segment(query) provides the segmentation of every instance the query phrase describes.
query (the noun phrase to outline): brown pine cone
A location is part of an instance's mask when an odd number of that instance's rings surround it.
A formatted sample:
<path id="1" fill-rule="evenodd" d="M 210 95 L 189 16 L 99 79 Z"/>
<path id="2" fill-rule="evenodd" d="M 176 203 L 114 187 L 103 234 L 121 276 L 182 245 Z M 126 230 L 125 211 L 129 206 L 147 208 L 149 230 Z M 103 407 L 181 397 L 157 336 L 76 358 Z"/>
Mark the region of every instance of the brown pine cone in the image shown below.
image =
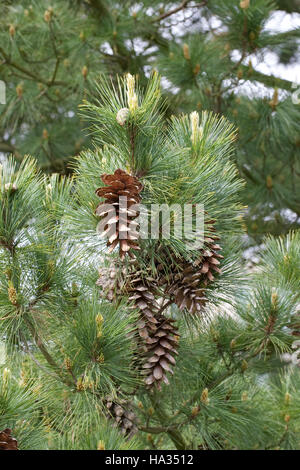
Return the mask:
<path id="1" fill-rule="evenodd" d="M 207 300 L 205 296 L 205 289 L 201 287 L 203 280 L 203 275 L 200 270 L 189 264 L 184 260 L 181 267 L 183 269 L 170 277 L 173 279 L 168 281 L 169 286 L 167 291 L 170 296 L 174 298 L 174 302 L 178 307 L 181 310 L 187 309 L 189 313 L 194 314 L 201 311 L 202 307 L 206 304 Z M 179 267 L 177 264 L 177 268 L 179 271 Z"/>
<path id="2" fill-rule="evenodd" d="M 16 439 L 11 436 L 12 431 L 8 428 L 7 428 L 2 431 L 0 431 L 0 450 L 18 450 L 18 444 Z"/>
<path id="3" fill-rule="evenodd" d="M 157 292 L 157 282 L 152 276 L 150 270 L 145 273 L 140 270 L 136 263 L 132 262 L 127 268 L 111 263 L 110 267 L 99 269 L 99 278 L 96 283 L 98 286 L 102 287 L 103 293 L 103 297 L 110 301 L 113 301 L 125 295 L 128 296 L 128 300 L 133 303 L 134 307 L 138 308 L 140 314 L 140 318 L 137 325 L 140 338 L 145 340 L 153 330 L 157 322 L 155 316 L 159 310 L 159 306 L 156 300 Z"/>
<path id="4" fill-rule="evenodd" d="M 158 263 L 157 270 L 161 273 L 160 280 L 160 286 L 166 286 L 166 292 L 173 300 L 180 310 L 186 309 L 191 314 L 199 313 L 208 301 L 205 295 L 207 285 L 215 279 L 214 274 L 221 274 L 220 260 L 224 257 L 217 252 L 222 248 L 216 242 L 220 238 L 213 233 L 204 237 L 204 246 L 200 251 L 198 259 L 192 263 L 183 258 L 172 258 L 170 254 L 160 254 L 160 258 L 167 260 L 166 263 L 169 266 L 168 273 L 163 273 L 163 265 Z M 216 220 L 209 220 L 204 223 L 209 226 L 209 233 L 216 231 L 213 225 Z"/>
<path id="5" fill-rule="evenodd" d="M 154 361 L 157 356 L 162 365 L 157 364 L 153 364 L 153 382 L 159 386 L 161 381 L 168 383 L 166 372 L 173 372 L 168 364 L 175 364 L 174 354 L 178 354 L 175 348 L 177 345 L 177 328 L 173 325 L 174 321 L 159 315 L 160 306 L 156 300 L 159 296 L 158 285 L 157 279 L 152 276 L 151 269 L 146 270 L 146 273 L 139 269 L 136 263 L 132 263 L 127 269 L 123 268 L 117 269 L 116 265 L 112 263 L 111 268 L 102 268 L 100 271 L 100 277 L 97 282 L 103 289 L 103 293 L 106 298 L 111 301 L 123 295 L 127 295 L 129 301 L 133 302 L 134 307 L 138 309 L 139 313 L 139 318 L 137 324 L 137 338 L 139 349 L 138 357 L 135 364 L 138 369 L 148 369 L 149 360 Z M 151 383 L 152 372 L 147 370 L 146 384 L 150 387 Z M 159 349 L 156 350 L 161 354 L 164 350 L 164 356 L 160 357 L 153 353 L 156 345 Z M 151 360 L 149 357 L 149 353 L 153 356 Z M 159 371 L 164 371 L 160 376 Z"/>
<path id="6" fill-rule="evenodd" d="M 105 401 L 105 405 L 107 409 L 107 416 L 115 422 L 115 426 L 119 428 L 122 434 L 128 438 L 131 438 L 138 431 L 137 424 L 137 418 L 135 414 L 132 410 L 132 406 L 130 402 L 129 402 L 124 399 L 118 399 L 117 401 L 111 397 L 107 397 Z"/>
<path id="7" fill-rule="evenodd" d="M 222 249 L 216 242 L 220 240 L 220 237 L 219 237 L 213 233 L 208 236 L 204 236 L 204 245 L 203 249 L 201 249 L 199 258 L 194 262 L 194 266 L 198 266 L 199 272 L 203 275 L 202 279 L 205 286 L 210 282 L 211 282 L 215 279 L 214 276 L 215 273 L 221 274 L 221 269 L 219 268 L 220 262 L 219 260 L 224 258 L 217 252 Z M 209 226 L 209 232 L 215 232 L 214 226 L 215 220 L 213 219 L 211 220 L 205 221 L 205 224 Z"/>
<path id="8" fill-rule="evenodd" d="M 126 268 L 118 268 L 118 265 L 116 263 L 112 262 L 109 267 L 101 267 L 99 270 L 99 277 L 95 284 L 102 288 L 101 297 L 112 302 L 122 295 L 122 291 L 124 287 L 125 283 L 126 275 Z"/>
<path id="9" fill-rule="evenodd" d="M 147 347 L 145 343 L 156 329 L 157 321 L 156 317 L 159 310 L 159 305 L 157 302 L 156 298 L 158 294 L 157 289 L 157 283 L 149 271 L 146 275 L 140 271 L 136 271 L 130 276 L 128 284 L 126 288 L 126 294 L 129 295 L 129 301 L 134 302 L 134 306 L 138 308 L 140 313 L 140 318 L 137 324 L 139 335 L 141 339 L 142 350 L 147 352 Z"/>
<path id="10" fill-rule="evenodd" d="M 116 246 L 119 245 L 119 256 L 122 261 L 125 257 L 126 253 L 133 249 L 139 249 L 138 241 L 139 235 L 136 229 L 138 224 L 135 220 L 138 216 L 137 211 L 130 209 L 134 204 L 139 204 L 141 200 L 140 194 L 143 188 L 137 177 L 129 175 L 126 171 L 118 169 L 112 174 L 103 174 L 101 178 L 105 186 L 97 189 L 96 193 L 99 197 L 103 197 L 105 201 L 99 204 L 95 213 L 107 222 L 101 234 L 107 236 L 108 240 L 107 245 L 109 248 L 109 252 L 113 251 Z"/>
<path id="11" fill-rule="evenodd" d="M 146 374 L 145 383 L 150 387 L 156 385 L 160 391 L 162 380 L 165 384 L 169 384 L 169 381 L 166 375 L 167 372 L 173 373 L 171 366 L 174 366 L 176 362 L 174 356 L 178 354 L 177 350 L 178 342 L 178 330 L 174 325 L 175 320 L 161 316 L 157 320 L 156 329 L 146 340 L 147 347 L 146 362 L 143 366 L 144 372 Z"/>

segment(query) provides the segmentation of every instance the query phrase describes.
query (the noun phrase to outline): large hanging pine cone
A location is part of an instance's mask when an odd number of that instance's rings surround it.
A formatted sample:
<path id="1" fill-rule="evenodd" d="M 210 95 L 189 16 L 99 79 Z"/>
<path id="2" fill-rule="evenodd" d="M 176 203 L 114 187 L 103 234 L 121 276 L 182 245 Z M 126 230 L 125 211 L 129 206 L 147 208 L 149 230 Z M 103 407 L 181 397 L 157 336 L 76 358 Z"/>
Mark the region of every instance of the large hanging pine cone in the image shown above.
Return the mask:
<path id="1" fill-rule="evenodd" d="M 177 350 L 178 340 L 178 331 L 174 324 L 175 320 L 161 316 L 157 319 L 156 328 L 146 340 L 147 349 L 146 362 L 143 366 L 146 375 L 145 382 L 148 386 L 156 385 L 160 390 L 162 381 L 167 384 L 169 383 L 166 373 L 169 372 L 173 374 L 171 366 L 175 365 L 175 360 L 174 355 L 178 354 Z"/>
<path id="2" fill-rule="evenodd" d="M 115 426 L 119 428 L 122 434 L 128 438 L 131 438 L 138 431 L 137 424 L 137 418 L 135 414 L 132 410 L 132 407 L 130 403 L 124 399 L 120 399 L 116 402 L 112 397 L 107 397 L 105 401 L 105 405 L 107 409 L 107 416 L 115 421 Z"/>
<path id="3" fill-rule="evenodd" d="M 2 431 L 0 431 L 0 450 L 18 450 L 18 444 L 16 439 L 11 436 L 12 431 L 8 428 L 7 428 Z"/>
<path id="4" fill-rule="evenodd" d="M 177 354 L 176 349 L 178 335 L 177 330 L 173 324 L 174 320 L 168 319 L 159 314 L 160 306 L 156 299 L 159 298 L 158 281 L 152 275 L 151 268 L 144 270 L 139 269 L 136 263 L 134 262 L 125 269 L 121 267 L 119 271 L 115 264 L 112 263 L 110 268 L 102 268 L 99 272 L 100 276 L 97 282 L 98 285 L 102 287 L 104 297 L 111 301 L 123 295 L 128 296 L 129 301 L 133 302 L 134 306 L 139 312 L 139 319 L 137 323 L 138 344 L 140 353 L 136 364 L 139 369 L 147 369 L 145 382 L 148 386 L 155 385 L 160 386 L 161 381 L 168 383 L 166 372 L 172 372 L 169 364 L 175 364 L 174 354 Z M 150 358 L 148 354 L 152 355 L 152 362 L 158 357 L 162 365 L 152 363 L 152 371 L 148 366 Z M 160 356 L 154 353 L 154 350 L 158 351 Z M 158 372 L 162 370 L 161 374 Z"/>
<path id="5" fill-rule="evenodd" d="M 143 186 L 135 176 L 132 176 L 123 170 L 118 169 L 112 174 L 104 174 L 100 177 L 106 186 L 97 189 L 96 193 L 99 197 L 103 197 L 105 201 L 99 204 L 95 213 L 107 222 L 101 235 L 107 236 L 108 240 L 107 244 L 110 253 L 119 244 L 119 254 L 122 261 L 127 253 L 131 249 L 139 249 L 138 241 L 139 235 L 136 229 L 138 224 L 135 220 L 138 216 L 137 211 L 131 207 L 135 204 L 139 204 L 141 200 L 140 194 L 143 188 Z"/>

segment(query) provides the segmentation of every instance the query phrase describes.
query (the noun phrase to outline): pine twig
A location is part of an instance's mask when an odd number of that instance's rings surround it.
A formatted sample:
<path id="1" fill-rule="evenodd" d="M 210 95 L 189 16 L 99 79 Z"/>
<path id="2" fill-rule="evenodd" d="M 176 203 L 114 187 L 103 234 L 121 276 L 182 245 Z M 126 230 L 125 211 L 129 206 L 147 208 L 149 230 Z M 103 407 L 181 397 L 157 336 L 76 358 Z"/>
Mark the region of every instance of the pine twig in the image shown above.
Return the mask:
<path id="1" fill-rule="evenodd" d="M 58 365 L 47 350 L 47 349 L 39 336 L 37 331 L 34 326 L 29 319 L 25 316 L 24 315 L 24 320 L 37 346 L 38 347 L 48 363 L 55 369 L 60 371 L 60 367 Z"/>
<path id="2" fill-rule="evenodd" d="M 134 126 L 132 126 L 130 130 L 130 143 L 131 153 L 132 167 L 132 171 L 134 170 L 135 156 L 135 140 L 136 132 Z"/>
<path id="3" fill-rule="evenodd" d="M 175 445 L 176 449 L 180 450 L 184 450 L 188 448 L 185 441 L 178 429 L 173 429 L 172 427 L 168 427 L 164 432 L 166 432 L 172 441 Z M 154 396 L 149 393 L 149 397 L 153 407 L 154 408 L 159 419 L 162 425 L 170 421 L 170 417 L 168 415 L 161 407 L 157 400 L 155 400 Z"/>
<path id="4" fill-rule="evenodd" d="M 167 432 L 174 429 L 175 431 L 177 425 L 172 425 L 174 426 L 168 426 L 162 427 L 164 426 L 158 427 L 160 426 L 155 427 L 141 426 L 138 427 L 139 431 L 140 431 L 152 434 L 158 434 Z"/>
<path id="5" fill-rule="evenodd" d="M 49 81 L 46 80 L 27 69 L 12 61 L 0 46 L 0 52 L 4 58 L 5 60 L 5 64 L 9 65 L 14 68 L 25 74 L 28 78 L 29 77 L 34 80 L 34 81 L 39 82 L 47 86 L 51 86 L 53 85 L 60 86 L 64 86 L 68 85 L 64 82 L 60 81 L 54 81 L 52 84 L 51 80 Z"/>
<path id="6" fill-rule="evenodd" d="M 261 72 L 259 72 L 250 67 L 246 65 L 241 64 L 240 67 L 243 72 L 243 78 L 246 80 L 257 81 L 265 85 L 265 86 L 274 88 L 277 87 L 291 92 L 293 83 L 288 80 L 279 78 L 272 75 L 267 75 Z"/>
<path id="7" fill-rule="evenodd" d="M 175 14 L 184 9 L 188 7 L 188 2 L 189 4 L 190 0 L 183 0 L 181 4 L 177 7 L 162 14 L 157 18 L 155 18 L 151 21 L 152 23 L 157 22 L 159 22 L 169 17 L 174 14 Z M 204 0 L 203 2 L 195 6 L 200 7 L 207 5 L 207 0 Z"/>
<path id="8" fill-rule="evenodd" d="M 24 350 L 31 358 L 33 362 L 37 365 L 39 369 L 44 370 L 48 374 L 53 377 L 57 379 L 57 375 L 51 373 L 38 361 L 30 350 L 29 346 L 25 337 L 22 333 L 23 332 L 20 332 L 20 336 L 22 341 L 24 344 Z"/>
<path id="9" fill-rule="evenodd" d="M 69 386 L 74 384 L 62 376 L 61 368 L 59 366 L 48 351 L 46 347 L 40 337 L 36 329 L 30 320 L 24 314 L 23 318 L 33 338 L 36 345 L 37 346 L 49 365 L 55 370 L 59 377 L 62 382 Z"/>

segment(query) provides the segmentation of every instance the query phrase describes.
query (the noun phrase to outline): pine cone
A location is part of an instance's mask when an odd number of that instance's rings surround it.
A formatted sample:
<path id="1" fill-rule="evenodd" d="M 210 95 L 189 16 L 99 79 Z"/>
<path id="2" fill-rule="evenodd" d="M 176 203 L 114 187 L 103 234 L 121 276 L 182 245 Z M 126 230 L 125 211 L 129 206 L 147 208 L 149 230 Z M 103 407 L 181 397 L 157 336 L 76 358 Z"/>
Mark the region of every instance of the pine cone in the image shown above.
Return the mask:
<path id="1" fill-rule="evenodd" d="M 11 429 L 7 428 L 2 431 L 0 431 L 0 450 L 18 450 L 17 440 L 11 436 Z"/>
<path id="2" fill-rule="evenodd" d="M 192 314 L 199 313 L 208 301 L 205 295 L 206 286 L 215 279 L 213 273 L 221 273 L 219 260 L 224 257 L 217 252 L 222 248 L 215 242 L 220 239 L 217 235 L 214 234 L 204 237 L 204 247 L 201 249 L 199 258 L 193 263 L 187 261 L 183 258 L 171 258 L 170 254 L 159 255 L 166 260 L 169 267 L 169 273 L 161 275 L 160 281 L 160 285 L 166 285 L 166 292 L 178 307 L 181 310 L 187 309 L 188 312 Z M 215 231 L 213 225 L 216 220 L 210 220 L 205 222 L 210 228 L 210 233 Z M 163 269 L 163 265 L 159 264 L 157 268 L 162 273 Z"/>
<path id="3" fill-rule="evenodd" d="M 195 314 L 200 311 L 202 307 L 206 304 L 207 300 L 205 296 L 205 289 L 201 287 L 203 280 L 203 275 L 201 271 L 190 264 L 188 264 L 185 260 L 181 262 L 181 266 L 177 264 L 177 273 L 170 276 L 172 281 L 168 280 L 169 287 L 167 289 L 168 294 L 174 299 L 174 302 L 178 307 L 181 310 L 187 309 L 189 313 Z"/>
<path id="4" fill-rule="evenodd" d="M 96 285 L 102 288 L 101 296 L 107 300 L 112 302 L 122 295 L 122 291 L 124 287 L 125 283 L 126 275 L 126 268 L 118 268 L 118 265 L 116 263 L 112 262 L 109 267 L 101 267 L 99 270 L 99 277 L 97 281 L 96 280 Z"/>
<path id="5" fill-rule="evenodd" d="M 146 339 L 147 347 L 147 360 L 143 367 L 146 375 L 145 381 L 146 385 L 151 386 L 156 385 L 160 391 L 162 381 L 169 385 L 169 381 L 166 375 L 166 371 L 172 373 L 171 365 L 175 365 L 175 360 L 174 355 L 178 354 L 177 350 L 178 340 L 178 331 L 174 324 L 175 320 L 161 316 L 157 319 L 156 330 Z"/>
<path id="6" fill-rule="evenodd" d="M 107 221 L 102 234 L 108 237 L 107 245 L 109 248 L 109 252 L 113 251 L 116 246 L 119 245 L 119 251 L 120 259 L 123 260 L 127 252 L 132 249 L 139 249 L 138 241 L 139 235 L 136 229 L 138 224 L 134 221 L 138 217 L 137 211 L 130 209 L 134 204 L 139 204 L 141 200 L 140 194 L 143 188 L 143 186 L 135 176 L 131 176 L 123 170 L 118 169 L 112 174 L 104 174 L 100 177 L 106 186 L 97 189 L 96 193 L 99 197 L 103 197 L 105 201 L 99 204 L 96 210 L 96 214 Z"/>
<path id="7" fill-rule="evenodd" d="M 215 279 L 213 274 L 217 273 L 221 275 L 221 271 L 219 267 L 220 263 L 220 259 L 224 257 L 217 252 L 222 248 L 216 243 L 221 238 L 214 234 L 204 237 L 204 247 L 201 251 L 199 257 L 194 264 L 195 267 L 196 265 L 203 276 L 202 279 L 205 286 L 210 282 L 211 282 Z M 205 222 L 209 227 L 210 232 L 215 232 L 214 224 L 216 220 L 213 219 Z"/>
<path id="8" fill-rule="evenodd" d="M 126 295 L 129 299 L 140 312 L 140 319 L 137 325 L 140 337 L 145 341 L 151 332 L 155 330 L 156 321 L 155 316 L 159 310 L 159 306 L 155 298 L 158 295 L 157 290 L 157 283 L 151 274 L 150 269 L 145 273 L 140 270 L 136 263 L 132 263 L 125 267 L 120 267 L 115 263 L 111 263 L 110 267 L 106 268 L 101 268 L 99 271 L 100 276 L 96 283 L 98 286 L 102 287 L 102 291 L 103 297 L 110 301 L 120 297 Z"/>
<path id="9" fill-rule="evenodd" d="M 137 424 L 137 418 L 135 414 L 132 410 L 132 406 L 130 402 L 129 402 L 124 399 L 120 399 L 116 402 L 112 397 L 108 397 L 105 401 L 105 405 L 108 411 L 107 416 L 115 421 L 115 426 L 119 427 L 122 434 L 128 438 L 131 438 L 138 431 Z"/>
<path id="10" fill-rule="evenodd" d="M 140 271 L 133 272 L 129 278 L 129 281 L 126 287 L 126 294 L 129 295 L 129 301 L 133 301 L 136 308 L 138 308 L 140 313 L 140 319 L 137 324 L 139 335 L 141 339 L 142 349 L 143 351 L 147 351 L 147 342 L 152 333 L 156 331 L 158 321 L 155 317 L 158 313 L 159 309 L 159 305 L 156 300 L 156 296 L 158 295 L 157 288 L 157 283 L 149 271 L 145 274 Z"/>
<path id="11" fill-rule="evenodd" d="M 100 271 L 100 278 L 96 283 L 102 287 L 105 298 L 112 300 L 123 295 L 127 295 L 129 299 L 140 312 L 139 319 L 137 323 L 138 343 L 140 353 L 136 362 L 136 367 L 141 370 L 149 369 L 149 361 L 154 361 L 157 357 L 160 363 L 151 365 L 152 370 L 146 370 L 147 376 L 145 382 L 149 386 L 153 383 L 157 384 L 160 389 L 160 382 L 163 380 L 166 384 L 169 383 L 165 373 L 169 371 L 172 373 L 169 364 L 175 364 L 174 354 L 178 354 L 175 348 L 177 344 L 177 329 L 171 324 L 175 321 L 159 315 L 160 306 L 156 299 L 159 295 L 157 280 L 153 277 L 150 268 L 145 272 L 139 269 L 135 262 L 128 266 L 127 271 L 123 268 L 117 269 L 115 264 L 112 264 L 110 268 L 102 268 Z M 156 347 L 161 356 L 152 353 Z M 152 359 L 149 358 L 149 354 L 152 354 Z"/>

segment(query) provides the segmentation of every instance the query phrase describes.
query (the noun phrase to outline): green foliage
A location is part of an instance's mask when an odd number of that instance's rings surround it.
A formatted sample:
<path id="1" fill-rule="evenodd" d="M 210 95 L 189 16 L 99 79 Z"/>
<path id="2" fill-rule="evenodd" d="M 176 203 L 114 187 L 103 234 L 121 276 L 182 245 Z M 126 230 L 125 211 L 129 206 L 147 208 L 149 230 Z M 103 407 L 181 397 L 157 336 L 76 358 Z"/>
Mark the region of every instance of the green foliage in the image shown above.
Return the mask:
<path id="1" fill-rule="evenodd" d="M 79 416 L 75 417 L 77 418 L 69 432 L 65 433 L 62 439 L 58 439 L 57 444 L 54 446 L 60 450 L 138 450 L 138 442 L 134 439 L 128 441 L 114 428 L 102 418 L 101 419 L 91 411 L 89 415 L 85 416 L 83 419 Z"/>
<path id="2" fill-rule="evenodd" d="M 14 375 L 14 377 L 9 369 L 1 367 L 0 390 L 0 427 L 1 431 L 6 428 L 12 428 L 12 435 L 18 442 L 18 448 L 21 450 L 34 450 L 47 448 L 46 429 L 41 422 L 40 415 L 43 403 L 38 395 L 38 391 L 34 382 L 23 384 L 22 376 Z"/>
<path id="3" fill-rule="evenodd" d="M 100 95 L 96 104 L 85 103 L 82 109 L 92 126 L 95 149 L 85 151 L 76 159 L 73 178 L 54 175 L 48 177 L 36 170 L 35 162 L 28 157 L 19 168 L 12 157 L 1 167 L 0 278 L 0 341 L 5 344 L 5 366 L 16 372 L 11 379 L 5 371 L 0 387 L 0 426 L 11 427 L 21 448 L 88 449 L 299 449 L 299 367 L 292 360 L 295 344 L 294 321 L 297 317 L 299 297 L 299 233 L 292 233 L 281 239 L 267 238 L 261 252 L 262 259 L 255 273 L 245 272 L 241 259 L 241 239 L 243 235 L 240 218 L 243 206 L 239 202 L 243 186 L 232 158 L 235 129 L 226 119 L 207 112 L 165 120 L 157 73 L 153 75 L 146 90 L 138 88 L 138 100 L 134 107 L 128 98 L 128 84 L 121 77 L 114 86 L 101 77 L 98 87 Z M 214 224 L 222 246 L 222 273 L 207 289 L 208 302 L 198 317 L 181 310 L 174 304 L 163 313 L 177 321 L 179 330 L 179 355 L 169 385 L 163 385 L 161 391 L 149 392 L 140 377 L 138 362 L 139 352 L 134 338 L 138 313 L 125 295 L 114 303 L 102 298 L 96 285 L 97 269 L 120 262 L 114 254 L 106 257 L 105 240 L 98 237 L 95 210 L 99 200 L 94 190 L 103 184 L 99 175 L 122 168 L 137 176 L 143 185 L 142 202 L 148 207 L 154 203 L 178 204 L 182 208 L 185 203 L 205 204 L 205 235 L 210 235 Z M 189 264 L 199 256 L 199 248 L 187 249 L 187 240 L 172 234 L 171 238 L 143 239 L 136 260 L 143 275 L 150 268 L 155 276 L 155 261 L 160 260 L 166 273 L 170 268 L 166 253 L 174 260 L 179 255 Z M 108 399 L 132 408 L 136 416 L 137 433 L 135 437 L 124 436 L 108 410 Z M 116 121 L 119 109 L 129 108 L 126 123 Z M 158 286 L 160 297 L 165 297 L 164 289 Z"/>
<path id="4" fill-rule="evenodd" d="M 138 75 L 141 85 L 145 86 L 152 69 L 158 69 L 163 79 L 164 106 L 160 109 L 169 115 L 198 110 L 212 111 L 225 115 L 239 130 L 235 158 L 241 175 L 247 182 L 242 199 L 249 207 L 245 219 L 250 238 L 247 243 L 260 242 L 265 233 L 282 234 L 299 227 L 299 199 L 296 189 L 299 184 L 299 106 L 292 101 L 293 85 L 291 81 L 261 72 L 261 65 L 268 62 L 271 52 L 282 65 L 289 65 L 297 61 L 299 50 L 299 28 L 292 28 L 285 32 L 270 30 L 270 21 L 283 10 L 289 13 L 300 11 L 296 1 L 251 0 L 250 5 L 239 0 L 183 2 L 176 1 L 164 2 L 145 0 L 139 3 L 96 0 L 71 2 L 26 0 L 21 2 L 4 1 L 0 23 L 0 78 L 6 83 L 6 105 L 0 104 L 0 151 L 14 154 L 19 164 L 26 154 L 34 155 L 44 172 L 69 174 L 76 155 L 90 147 L 91 139 L 78 112 L 78 105 L 83 107 L 98 143 L 109 142 L 114 145 L 114 156 L 117 162 L 120 145 L 125 148 L 129 146 L 124 129 L 116 124 L 113 114 L 124 105 L 123 85 L 113 78 L 114 86 L 120 93 L 106 94 L 102 79 L 98 88 L 93 84 L 100 74 L 110 78 L 128 72 Z M 152 132 L 153 127 L 158 129 L 158 115 L 139 109 L 135 117 L 136 122 L 145 126 L 145 134 L 138 139 L 136 146 L 151 145 Z M 153 159 L 160 165 L 160 157 L 151 152 L 144 156 L 143 162 L 136 162 L 142 171 L 153 166 Z M 96 103 L 99 97 L 103 105 L 87 110 L 86 101 Z M 151 110 L 150 102 L 143 100 L 143 106 Z M 157 98 L 148 89 L 153 105 Z M 106 107 L 105 119 L 101 112 L 104 103 Z M 161 144 L 162 152 L 166 151 L 162 138 Z M 155 87 L 155 81 L 151 81 L 149 87 Z M 108 128 L 112 131 L 108 139 Z"/>
<path id="5" fill-rule="evenodd" d="M 263 276 L 268 276 L 270 280 L 276 279 L 277 283 L 279 284 L 287 285 L 292 291 L 294 295 L 298 297 L 299 293 L 300 265 L 300 255 L 299 251 L 300 247 L 299 238 L 299 232 L 289 233 L 286 237 L 276 238 L 270 237 L 266 239 L 262 266 Z"/>
<path id="6" fill-rule="evenodd" d="M 96 292 L 90 300 L 84 298 L 80 300 L 70 319 L 66 319 L 65 325 L 61 333 L 65 353 L 72 363 L 72 370 L 76 377 L 83 377 L 83 381 L 92 381 L 92 386 L 101 396 L 114 392 L 115 383 L 126 388 L 136 385 L 136 379 L 134 373 L 131 369 L 131 361 L 136 348 L 131 338 L 136 320 L 134 314 L 130 313 L 125 303 L 117 308 L 109 304 L 104 304 L 99 307 L 98 296 Z"/>
<path id="7" fill-rule="evenodd" d="M 273 350 L 279 354 L 288 350 L 293 340 L 289 330 L 286 328 L 291 318 L 297 310 L 297 304 L 296 297 L 291 295 L 290 291 L 271 288 L 264 285 L 258 285 L 250 299 L 249 303 L 241 306 L 239 312 L 242 319 L 246 322 L 245 334 L 236 340 L 242 343 L 246 348 L 252 350 L 256 355 L 257 353 L 270 354 Z"/>
<path id="8" fill-rule="evenodd" d="M 149 400 L 143 400 L 142 416 L 149 416 L 149 428 L 162 426 L 163 421 L 160 414 L 154 411 L 163 401 L 165 414 L 163 419 L 167 419 L 170 427 L 179 425 L 185 439 L 189 442 L 189 448 L 198 449 L 272 449 L 299 448 L 298 395 L 295 387 L 299 379 L 299 371 L 294 368 L 285 368 L 278 357 L 276 362 L 269 357 L 264 359 L 252 353 L 245 343 L 241 344 L 239 335 L 246 337 L 248 330 L 239 322 L 229 317 L 223 316 L 212 322 L 209 328 L 202 327 L 200 336 L 181 338 L 179 361 L 170 386 Z M 161 441 L 158 439 L 153 441 L 170 449 L 168 440 Z M 290 392 L 290 398 L 287 398 L 286 392 Z"/>

